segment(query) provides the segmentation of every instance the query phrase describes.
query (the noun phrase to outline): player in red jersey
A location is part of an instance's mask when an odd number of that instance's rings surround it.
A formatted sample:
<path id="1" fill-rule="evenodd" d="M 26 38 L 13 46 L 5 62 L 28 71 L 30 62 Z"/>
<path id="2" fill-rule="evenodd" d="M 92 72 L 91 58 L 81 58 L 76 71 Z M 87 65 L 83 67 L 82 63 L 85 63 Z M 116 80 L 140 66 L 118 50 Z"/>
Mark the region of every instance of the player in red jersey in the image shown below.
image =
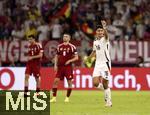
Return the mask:
<path id="1" fill-rule="evenodd" d="M 38 93 L 40 90 L 40 73 L 41 59 L 43 55 L 43 50 L 41 44 L 35 41 L 35 36 L 31 35 L 27 37 L 29 38 L 28 39 L 30 43 L 28 51 L 28 60 L 26 65 L 25 76 L 25 91 L 24 96 L 27 97 L 28 88 L 29 82 L 28 84 L 29 76 L 33 74 L 34 78 L 35 76 L 36 84 L 36 92 Z"/>
<path id="2" fill-rule="evenodd" d="M 55 57 L 55 60 L 54 69 L 56 72 L 56 76 L 54 81 L 52 90 L 53 94 L 53 98 L 49 101 L 52 102 L 56 102 L 57 87 L 59 82 L 59 81 L 64 79 L 64 77 L 66 77 L 68 84 L 67 94 L 65 100 L 65 102 L 69 102 L 69 97 L 71 93 L 72 89 L 72 85 L 73 73 L 72 62 L 74 62 L 78 60 L 78 56 L 77 51 L 75 46 L 69 42 L 71 38 L 70 34 L 66 33 L 63 36 L 63 43 L 59 44 L 57 48 L 57 53 Z"/>

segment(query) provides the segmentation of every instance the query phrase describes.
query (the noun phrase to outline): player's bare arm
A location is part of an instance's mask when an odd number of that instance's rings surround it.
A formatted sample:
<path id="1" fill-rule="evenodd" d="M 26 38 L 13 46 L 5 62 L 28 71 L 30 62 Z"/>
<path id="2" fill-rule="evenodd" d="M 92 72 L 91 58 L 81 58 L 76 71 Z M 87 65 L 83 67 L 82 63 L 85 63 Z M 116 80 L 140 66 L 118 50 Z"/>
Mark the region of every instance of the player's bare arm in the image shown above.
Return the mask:
<path id="1" fill-rule="evenodd" d="M 91 58 L 96 56 L 96 51 L 92 51 L 88 58 Z"/>
<path id="2" fill-rule="evenodd" d="M 107 28 L 107 24 L 105 20 L 103 20 L 101 21 L 104 31 L 105 37 L 108 41 L 108 35 Z"/>
<path id="3" fill-rule="evenodd" d="M 92 51 L 90 55 L 89 55 L 85 61 L 88 61 L 92 59 L 90 58 L 96 57 L 96 51 Z"/>
<path id="4" fill-rule="evenodd" d="M 54 70 L 57 71 L 58 69 L 58 65 L 57 67 L 58 61 L 58 55 L 56 54 L 54 58 Z"/>
<path id="5" fill-rule="evenodd" d="M 28 60 L 34 60 L 32 59 L 42 58 L 43 54 L 43 52 L 41 52 L 37 55 L 33 56 L 28 56 Z"/>
<path id="6" fill-rule="evenodd" d="M 75 55 L 74 56 L 74 57 L 66 62 L 65 65 L 67 65 L 78 60 L 79 58 L 77 54 Z"/>

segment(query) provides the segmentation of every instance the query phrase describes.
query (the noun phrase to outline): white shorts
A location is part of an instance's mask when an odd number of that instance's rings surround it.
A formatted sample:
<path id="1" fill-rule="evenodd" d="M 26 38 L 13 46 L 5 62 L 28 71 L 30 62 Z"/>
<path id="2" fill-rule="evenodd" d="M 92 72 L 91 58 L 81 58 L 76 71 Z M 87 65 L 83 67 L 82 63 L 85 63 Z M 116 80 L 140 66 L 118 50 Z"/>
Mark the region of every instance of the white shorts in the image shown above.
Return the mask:
<path id="1" fill-rule="evenodd" d="M 101 76 L 103 78 L 107 80 L 109 80 L 110 74 L 110 70 L 111 68 L 110 63 L 103 63 L 99 64 L 95 64 L 95 65 L 93 73 L 93 77 L 97 77 Z"/>

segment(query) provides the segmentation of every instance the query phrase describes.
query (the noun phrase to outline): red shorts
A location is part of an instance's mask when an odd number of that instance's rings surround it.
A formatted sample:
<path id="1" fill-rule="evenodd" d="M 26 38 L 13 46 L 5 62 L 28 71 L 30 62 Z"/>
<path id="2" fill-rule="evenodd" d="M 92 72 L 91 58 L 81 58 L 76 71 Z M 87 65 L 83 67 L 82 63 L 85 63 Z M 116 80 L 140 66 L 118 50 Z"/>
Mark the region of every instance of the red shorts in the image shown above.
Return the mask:
<path id="1" fill-rule="evenodd" d="M 26 66 L 25 74 L 32 75 L 32 73 L 34 77 L 39 77 L 40 75 L 40 70 L 41 64 L 40 63 L 30 62 L 32 63 L 28 62 Z"/>
<path id="2" fill-rule="evenodd" d="M 56 74 L 56 78 L 60 78 L 60 80 L 63 80 L 65 76 L 67 80 L 72 80 L 73 78 L 73 68 L 69 66 L 60 66 L 62 67 L 58 67 L 58 70 Z"/>

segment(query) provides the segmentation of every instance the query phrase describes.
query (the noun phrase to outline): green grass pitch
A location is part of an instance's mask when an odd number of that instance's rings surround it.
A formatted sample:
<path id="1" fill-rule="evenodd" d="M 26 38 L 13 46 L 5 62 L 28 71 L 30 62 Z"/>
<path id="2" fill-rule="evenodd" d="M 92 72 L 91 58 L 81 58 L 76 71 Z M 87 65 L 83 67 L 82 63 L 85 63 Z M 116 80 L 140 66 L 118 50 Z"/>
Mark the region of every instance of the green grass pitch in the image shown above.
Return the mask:
<path id="1" fill-rule="evenodd" d="M 103 91 L 98 91 L 92 90 L 94 91 L 73 91 L 71 96 L 70 98 L 70 102 L 68 103 L 64 103 L 64 99 L 66 94 L 66 91 L 58 91 L 57 100 L 57 102 L 55 103 L 51 103 L 50 106 L 50 113 L 48 112 L 41 112 L 43 111 L 35 112 L 2 112 L 2 111 L 5 107 L 5 100 L 3 96 L 4 95 L 1 95 L 0 100 L 0 115 L 45 115 L 90 115 L 150 115 L 150 92 L 148 91 L 138 91 L 140 92 L 132 91 L 112 91 L 112 97 L 113 107 L 108 108 L 104 107 L 104 100 L 103 95 L 104 95 Z M 2 90 L 0 93 L 1 94 L 2 94 Z M 49 102 L 49 99 L 46 100 Z M 49 93 L 46 94 L 49 95 Z"/>
<path id="2" fill-rule="evenodd" d="M 148 91 L 138 91 L 140 92 L 132 91 L 112 91 L 112 98 L 113 106 L 110 108 L 108 108 L 104 107 L 104 100 L 103 95 L 105 94 L 101 91 L 73 91 L 71 96 L 70 98 L 70 102 L 68 103 L 64 103 L 64 99 L 66 94 L 66 91 L 58 91 L 57 100 L 57 102 L 55 103 L 51 103 L 50 106 L 50 115 L 150 115 L 150 92 Z"/>

